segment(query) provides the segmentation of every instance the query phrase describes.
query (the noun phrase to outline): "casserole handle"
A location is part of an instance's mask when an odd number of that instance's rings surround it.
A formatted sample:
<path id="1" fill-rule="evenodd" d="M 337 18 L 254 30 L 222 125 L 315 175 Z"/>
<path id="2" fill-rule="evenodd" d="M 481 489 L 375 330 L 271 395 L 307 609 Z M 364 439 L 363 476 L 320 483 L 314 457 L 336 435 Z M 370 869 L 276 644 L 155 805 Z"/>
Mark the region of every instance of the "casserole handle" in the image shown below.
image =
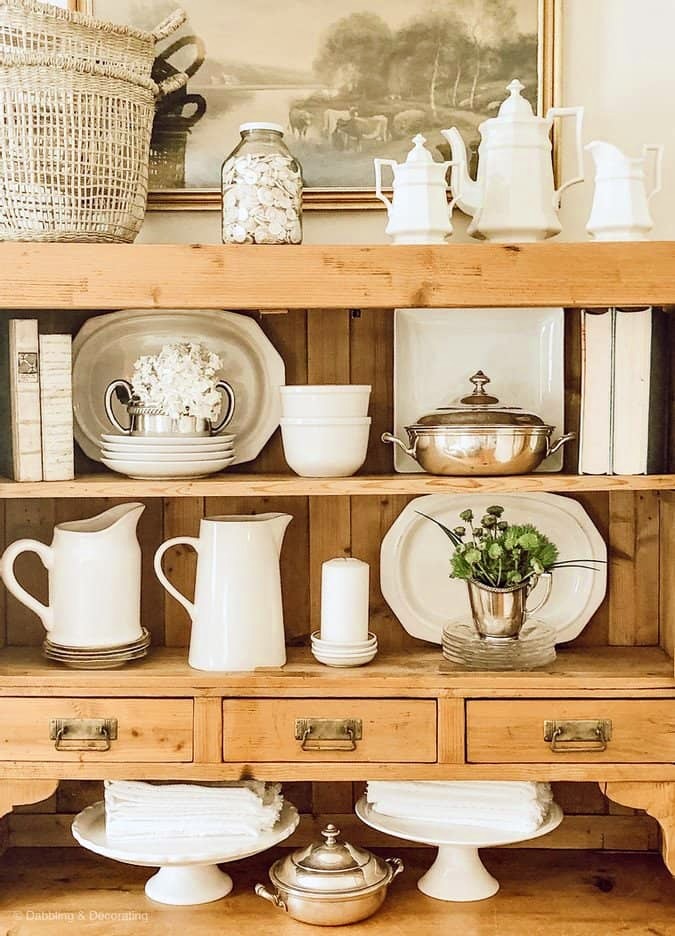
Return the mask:
<path id="1" fill-rule="evenodd" d="M 548 449 L 545 457 L 547 458 L 552 455 L 556 452 L 566 443 L 576 438 L 576 432 L 570 432 L 560 437 L 552 446 L 548 447 Z"/>
<path id="2" fill-rule="evenodd" d="M 402 441 L 390 433 L 386 432 L 381 435 L 381 442 L 396 444 L 399 447 L 409 456 L 417 461 L 416 450 L 417 439 L 411 447 L 407 447 Z"/>
<path id="3" fill-rule="evenodd" d="M 262 884 L 258 883 L 255 887 L 255 891 L 256 895 L 268 901 L 278 908 L 287 911 L 288 907 L 282 897 L 277 893 L 273 893 Z"/>

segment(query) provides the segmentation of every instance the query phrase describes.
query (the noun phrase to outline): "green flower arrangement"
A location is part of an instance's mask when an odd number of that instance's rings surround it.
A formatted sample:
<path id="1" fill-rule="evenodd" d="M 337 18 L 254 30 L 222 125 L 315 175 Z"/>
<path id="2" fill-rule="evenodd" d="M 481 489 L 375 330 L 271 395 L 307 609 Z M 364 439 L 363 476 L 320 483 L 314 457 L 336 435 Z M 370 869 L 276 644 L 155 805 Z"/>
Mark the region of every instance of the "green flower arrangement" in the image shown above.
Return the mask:
<path id="1" fill-rule="evenodd" d="M 466 509 L 458 515 L 463 524 L 450 529 L 436 519 L 418 511 L 420 515 L 430 520 L 443 530 L 454 546 L 454 551 L 451 557 L 451 577 L 474 582 L 495 588 L 508 588 L 528 584 L 541 575 L 560 567 L 580 565 L 578 560 L 558 562 L 558 548 L 532 524 L 512 525 L 503 519 L 504 508 L 498 505 L 487 508 L 478 525 L 474 525 L 474 515 L 472 509 Z"/>

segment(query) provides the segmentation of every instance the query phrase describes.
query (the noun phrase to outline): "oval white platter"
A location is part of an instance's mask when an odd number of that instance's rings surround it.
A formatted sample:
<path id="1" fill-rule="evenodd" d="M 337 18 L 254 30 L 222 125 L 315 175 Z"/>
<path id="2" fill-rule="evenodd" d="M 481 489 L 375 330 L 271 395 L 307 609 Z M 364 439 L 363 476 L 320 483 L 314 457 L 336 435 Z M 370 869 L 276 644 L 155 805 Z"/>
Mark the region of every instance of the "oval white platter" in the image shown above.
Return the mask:
<path id="1" fill-rule="evenodd" d="M 554 570 L 551 596 L 537 616 L 557 631 L 556 644 L 572 640 L 582 631 L 604 599 L 607 585 L 607 548 L 604 540 L 583 507 L 575 500 L 548 493 L 493 494 L 443 494 L 423 496 L 409 503 L 394 522 L 382 542 L 380 562 L 381 589 L 386 601 L 406 631 L 414 637 L 441 645 L 443 628 L 449 621 L 471 617 L 466 583 L 449 577 L 452 545 L 441 529 L 429 520 L 419 515 L 418 511 L 433 517 L 451 528 L 463 523 L 459 518 L 460 512 L 470 507 L 478 520 L 489 506 L 499 504 L 505 508 L 504 518 L 513 523 L 531 523 L 558 546 L 560 560 L 601 560 L 593 572 L 578 567 Z M 538 602 L 543 586 L 541 582 L 531 594 L 528 602 L 532 607 Z"/>
<path id="2" fill-rule="evenodd" d="M 226 436 L 236 436 L 236 463 L 247 462 L 256 457 L 279 425 L 280 411 L 279 387 L 285 384 L 285 369 L 283 360 L 257 323 L 247 316 L 222 310 L 125 310 L 89 319 L 78 332 L 73 344 L 73 398 L 75 439 L 90 458 L 101 462 L 100 441 L 102 435 L 109 435 L 112 429 L 105 414 L 103 401 L 106 388 L 111 381 L 120 378 L 130 379 L 138 356 L 158 353 L 164 344 L 182 341 L 199 342 L 218 355 L 224 364 L 218 376 L 227 380 L 234 389 L 236 401 L 235 415 L 226 429 Z M 126 425 L 127 419 L 124 408 L 115 403 L 118 417 Z"/>

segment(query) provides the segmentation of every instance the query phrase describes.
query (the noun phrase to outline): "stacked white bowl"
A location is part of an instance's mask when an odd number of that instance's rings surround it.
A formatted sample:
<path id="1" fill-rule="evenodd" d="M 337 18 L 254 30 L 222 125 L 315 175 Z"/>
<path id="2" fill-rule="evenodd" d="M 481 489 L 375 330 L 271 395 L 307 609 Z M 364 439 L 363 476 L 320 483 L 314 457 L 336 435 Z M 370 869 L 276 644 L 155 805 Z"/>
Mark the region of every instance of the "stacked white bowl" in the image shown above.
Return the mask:
<path id="1" fill-rule="evenodd" d="M 367 414 L 371 387 L 367 385 L 299 385 L 280 387 L 282 416 L 280 420 L 284 453 L 287 463 L 298 475 L 306 477 L 346 477 L 354 474 L 363 464 L 366 457 L 371 421 Z"/>
<path id="2" fill-rule="evenodd" d="M 142 435 L 103 434 L 100 441 L 102 461 L 104 465 L 114 471 L 137 479 L 151 480 L 162 479 L 184 479 L 202 477 L 221 471 L 233 463 L 235 458 L 234 447 L 234 435 L 221 434 L 216 436 Z"/>

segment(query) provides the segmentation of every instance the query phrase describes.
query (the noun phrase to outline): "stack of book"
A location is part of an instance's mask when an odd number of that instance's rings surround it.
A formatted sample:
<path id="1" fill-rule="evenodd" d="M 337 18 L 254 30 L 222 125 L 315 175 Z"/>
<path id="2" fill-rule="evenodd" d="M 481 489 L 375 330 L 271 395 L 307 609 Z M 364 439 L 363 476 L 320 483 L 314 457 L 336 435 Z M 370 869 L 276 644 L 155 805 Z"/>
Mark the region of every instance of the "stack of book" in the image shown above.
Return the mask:
<path id="1" fill-rule="evenodd" d="M 671 369 L 673 325 L 669 313 L 657 306 L 637 309 L 615 308 L 583 311 L 581 324 L 582 370 L 579 471 L 588 474 L 656 474 L 672 471 L 672 456 L 669 442 L 671 429 Z"/>
<path id="2" fill-rule="evenodd" d="M 0 447 L 0 474 L 17 481 L 66 480 L 74 478 L 73 412 L 72 403 L 72 340 L 69 334 L 39 334 L 38 323 L 35 319 L 0 319 L 4 333 L 0 342 L 0 372 L 4 385 L 0 394 L 0 421 L 3 443 Z"/>

